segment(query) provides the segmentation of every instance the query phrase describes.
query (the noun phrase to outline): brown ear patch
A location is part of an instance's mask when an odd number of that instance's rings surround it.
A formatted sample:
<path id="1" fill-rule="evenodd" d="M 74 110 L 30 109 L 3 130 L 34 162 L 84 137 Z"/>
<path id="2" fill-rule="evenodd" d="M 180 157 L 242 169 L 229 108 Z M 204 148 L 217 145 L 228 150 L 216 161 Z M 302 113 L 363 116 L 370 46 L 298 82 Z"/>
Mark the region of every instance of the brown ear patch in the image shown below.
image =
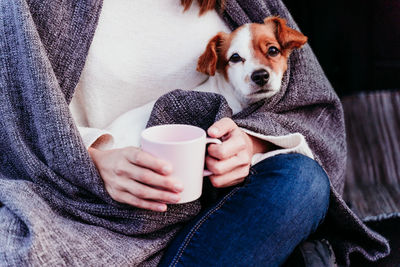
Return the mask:
<path id="1" fill-rule="evenodd" d="M 291 28 L 286 25 L 286 20 L 279 17 L 274 16 L 270 17 L 267 17 L 264 21 L 265 24 L 270 24 L 274 27 L 275 35 L 282 49 L 282 50 L 286 50 L 290 53 L 293 49 L 302 47 L 306 43 L 308 38 L 298 31 Z"/>
<path id="2" fill-rule="evenodd" d="M 220 32 L 211 39 L 202 55 L 199 57 L 197 67 L 197 71 L 212 76 L 214 76 L 217 68 L 217 64 L 220 56 L 221 56 L 221 47 L 226 38 L 227 33 Z"/>

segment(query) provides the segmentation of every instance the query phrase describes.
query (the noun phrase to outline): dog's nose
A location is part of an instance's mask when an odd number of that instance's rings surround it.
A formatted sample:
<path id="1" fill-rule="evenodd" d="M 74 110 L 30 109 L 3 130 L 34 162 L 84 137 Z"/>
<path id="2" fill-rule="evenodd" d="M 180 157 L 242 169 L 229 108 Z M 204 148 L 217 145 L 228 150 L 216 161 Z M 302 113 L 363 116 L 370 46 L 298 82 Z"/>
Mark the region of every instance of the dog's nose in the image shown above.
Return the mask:
<path id="1" fill-rule="evenodd" d="M 261 70 L 254 71 L 251 76 L 252 81 L 254 81 L 257 85 L 261 86 L 265 85 L 268 81 L 269 77 L 269 73 L 265 70 L 263 69 L 259 69 Z"/>

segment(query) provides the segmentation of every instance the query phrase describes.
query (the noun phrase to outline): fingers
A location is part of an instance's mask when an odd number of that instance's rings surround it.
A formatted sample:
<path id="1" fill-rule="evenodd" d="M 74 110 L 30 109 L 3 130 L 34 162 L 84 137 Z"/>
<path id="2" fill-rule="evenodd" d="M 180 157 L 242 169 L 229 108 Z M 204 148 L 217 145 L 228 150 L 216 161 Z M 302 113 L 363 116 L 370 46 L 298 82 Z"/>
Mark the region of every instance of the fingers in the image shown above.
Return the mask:
<path id="1" fill-rule="evenodd" d="M 176 203 L 180 200 L 180 196 L 178 194 L 150 187 L 146 185 L 142 184 L 130 179 L 121 179 L 119 186 L 119 191 L 124 191 L 128 192 L 132 195 L 140 199 L 147 200 L 151 200 L 164 203 Z"/>
<path id="2" fill-rule="evenodd" d="M 175 192 L 181 192 L 183 189 L 183 185 L 171 176 L 164 176 L 156 173 L 151 170 L 139 167 L 132 164 L 127 163 L 122 165 L 121 171 L 116 174 L 123 175 L 130 179 L 135 180 L 143 184 L 148 185 L 152 187 L 163 188 L 163 189 Z"/>
<path id="3" fill-rule="evenodd" d="M 178 194 L 150 187 L 133 180 L 127 178 L 123 178 L 117 180 L 115 184 L 111 186 L 110 184 L 106 185 L 106 189 L 110 196 L 116 201 L 127 204 L 132 205 L 136 207 L 154 210 L 157 211 L 165 211 L 166 207 L 165 203 L 173 204 L 179 202 L 180 198 Z"/>
<path id="4" fill-rule="evenodd" d="M 208 155 L 206 158 L 207 169 L 214 173 L 210 178 L 211 183 L 216 187 L 227 187 L 239 184 L 244 181 L 245 178 L 249 173 L 251 163 L 252 145 L 250 138 L 230 119 L 225 118 L 213 124 L 209 129 L 208 134 L 212 137 L 225 139 L 222 144 L 211 144 L 208 148 Z"/>
<path id="5" fill-rule="evenodd" d="M 226 173 L 222 175 L 213 175 L 209 177 L 209 178 L 211 182 L 214 187 L 219 188 L 227 187 L 236 185 L 244 181 L 244 179 L 248 176 L 250 165 L 245 165 L 247 166 L 239 167 L 230 172 Z"/>
<path id="6" fill-rule="evenodd" d="M 124 149 L 124 152 L 126 157 L 129 162 L 135 165 L 150 169 L 160 174 L 164 175 L 168 175 L 172 173 L 172 165 L 167 162 L 163 160 L 157 158 L 146 152 L 134 147 L 129 147 L 131 148 Z"/>
<path id="7" fill-rule="evenodd" d="M 224 118 L 216 122 L 211 126 L 209 128 L 207 132 L 210 137 L 215 138 L 220 138 L 229 133 L 238 127 L 234 121 L 232 119 L 228 118 Z"/>
<path id="8" fill-rule="evenodd" d="M 246 144 L 245 140 L 242 135 L 242 132 L 238 127 L 231 132 L 231 136 L 225 141 L 221 144 L 213 144 L 209 145 L 208 150 L 209 155 L 215 158 L 220 160 L 229 158 L 237 154 L 241 151 L 245 149 L 247 144 Z"/>
<path id="9" fill-rule="evenodd" d="M 149 154 L 133 147 L 117 149 L 96 153 L 92 153 L 97 167 L 104 182 L 105 188 L 113 200 L 140 208 L 148 209 L 156 211 L 165 211 L 167 208 L 166 203 L 177 203 L 180 199 L 178 192 L 182 191 L 183 187 L 177 180 L 170 176 L 172 172 L 172 168 L 168 163 L 156 158 Z"/>
<path id="10" fill-rule="evenodd" d="M 138 198 L 127 192 L 119 191 L 118 193 L 111 197 L 115 200 L 119 202 L 140 208 L 150 210 L 161 212 L 163 212 L 167 210 L 167 205 L 163 203 L 153 202 L 155 201 L 146 200 Z"/>
<path id="11" fill-rule="evenodd" d="M 235 169 L 239 167 L 243 167 L 250 164 L 251 159 L 250 158 L 250 157 L 246 151 L 242 151 L 236 155 L 225 160 L 218 160 L 212 157 L 208 156 L 206 158 L 206 163 L 207 169 L 211 171 L 214 175 L 221 175 L 230 172 Z"/>

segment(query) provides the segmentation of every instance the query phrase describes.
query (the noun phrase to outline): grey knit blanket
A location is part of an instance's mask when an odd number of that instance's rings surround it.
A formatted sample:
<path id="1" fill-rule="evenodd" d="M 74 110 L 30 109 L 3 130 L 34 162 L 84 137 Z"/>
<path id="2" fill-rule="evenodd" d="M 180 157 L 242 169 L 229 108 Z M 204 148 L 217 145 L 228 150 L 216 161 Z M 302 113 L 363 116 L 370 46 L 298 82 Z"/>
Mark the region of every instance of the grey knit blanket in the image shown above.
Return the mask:
<path id="1" fill-rule="evenodd" d="M 68 107 L 85 61 L 101 9 L 102 1 L 86 0 L 55 1 L 51 0 L 1 0 L 0 8 L 0 265 L 13 266 L 76 266 L 80 265 L 95 266 L 157 265 L 163 250 L 184 223 L 198 213 L 200 206 L 198 201 L 182 205 L 170 205 L 167 213 L 159 213 L 137 209 L 113 201 L 107 194 L 98 173 L 85 148 L 71 116 Z M 329 240 L 334 248 L 339 263 L 349 265 L 349 253 L 360 253 L 369 259 L 374 260 L 389 254 L 388 243 L 383 237 L 368 229 L 349 209 L 341 198 L 346 155 L 343 113 L 339 100 L 325 76 L 309 46 L 307 44 L 303 49 L 293 52 L 284 78 L 281 92 L 265 103 L 257 103 L 233 117 L 239 126 L 268 135 L 282 135 L 299 131 L 304 135 L 316 158 L 329 175 L 331 182 L 331 199 L 329 211 L 321 231 Z M 164 123 L 185 122 L 206 127 L 219 118 L 230 115 L 230 111 L 221 96 L 182 91 L 174 91 L 158 100 L 148 125 Z M 268 15 L 279 15 L 287 20 L 291 27 L 297 27 L 281 0 L 268 0 L 238 1 L 228 0 L 221 15 L 232 29 L 246 22 L 260 22 Z"/>

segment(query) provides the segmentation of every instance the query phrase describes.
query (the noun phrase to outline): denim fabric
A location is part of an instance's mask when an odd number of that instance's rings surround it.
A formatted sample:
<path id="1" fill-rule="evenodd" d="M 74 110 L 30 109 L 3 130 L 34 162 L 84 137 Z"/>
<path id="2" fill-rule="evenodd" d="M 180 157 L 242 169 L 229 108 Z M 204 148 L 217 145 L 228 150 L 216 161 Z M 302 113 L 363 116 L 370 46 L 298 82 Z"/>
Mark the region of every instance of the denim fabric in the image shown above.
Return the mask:
<path id="1" fill-rule="evenodd" d="M 326 214 L 329 203 L 330 184 L 327 176 L 323 169 L 314 160 L 299 154 L 282 154 L 265 160 L 252 167 L 250 175 L 242 185 L 235 187 L 212 206 L 203 211 L 181 231 L 169 246 L 159 266 L 278 266 L 282 264 L 298 244 L 316 230 Z"/>

